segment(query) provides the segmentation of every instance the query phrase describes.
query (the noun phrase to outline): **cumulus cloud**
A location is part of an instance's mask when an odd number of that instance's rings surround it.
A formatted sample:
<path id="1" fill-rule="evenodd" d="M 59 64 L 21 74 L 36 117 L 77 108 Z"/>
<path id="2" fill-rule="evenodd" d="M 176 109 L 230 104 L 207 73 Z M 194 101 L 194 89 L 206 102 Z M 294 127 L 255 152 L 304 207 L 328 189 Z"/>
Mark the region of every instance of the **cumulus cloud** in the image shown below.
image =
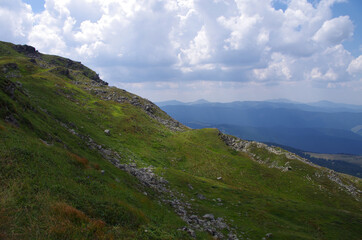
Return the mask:
<path id="1" fill-rule="evenodd" d="M 362 75 L 362 55 L 359 56 L 359 57 L 353 60 L 352 60 L 347 69 L 347 70 L 351 75 L 355 75 L 358 74 Z"/>
<path id="2" fill-rule="evenodd" d="M 322 0 L 318 1 L 300 0 L 213 0 L 85 0 L 46 0 L 44 12 L 33 14 L 30 6 L 19 0 L 0 0 L 0 33 L 3 40 L 27 43 L 33 45 L 41 51 L 73 58 L 79 60 L 96 69 L 107 82 L 120 85 L 150 87 L 146 82 L 157 82 L 156 87 L 165 88 L 172 85 L 174 90 L 183 85 L 173 82 L 185 82 L 185 86 L 201 81 L 208 82 L 209 86 L 217 88 L 226 87 L 213 84 L 227 82 L 256 84 L 260 86 L 300 84 L 304 82 L 313 87 L 323 88 L 348 86 L 347 81 L 357 84 L 361 73 L 361 56 L 355 59 L 343 46 L 344 41 L 353 37 L 354 26 L 349 16 L 332 17 L 331 6 L 344 0 Z M 274 3 L 278 1 L 284 3 L 285 9 L 274 9 Z"/>
<path id="3" fill-rule="evenodd" d="M 316 42 L 330 44 L 332 45 L 341 43 L 342 41 L 352 37 L 353 33 L 353 25 L 351 21 L 348 16 L 340 16 L 342 17 L 335 18 L 324 22 L 322 26 L 316 33 L 313 37 L 313 38 Z"/>
<path id="4" fill-rule="evenodd" d="M 33 13 L 30 5 L 24 3 L 20 0 L 14 0 L 10 1 L 6 0 L 0 0 L 0 32 L 1 40 L 7 41 L 20 42 L 25 42 L 30 31 L 33 25 Z"/>

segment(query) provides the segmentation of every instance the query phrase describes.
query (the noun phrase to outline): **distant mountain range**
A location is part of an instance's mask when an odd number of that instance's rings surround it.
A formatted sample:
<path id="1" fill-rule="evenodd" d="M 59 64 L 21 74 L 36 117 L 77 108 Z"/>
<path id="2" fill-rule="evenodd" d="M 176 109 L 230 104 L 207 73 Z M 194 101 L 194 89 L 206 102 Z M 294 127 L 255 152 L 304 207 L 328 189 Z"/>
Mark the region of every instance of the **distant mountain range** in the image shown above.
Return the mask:
<path id="1" fill-rule="evenodd" d="M 215 127 L 226 133 L 238 136 L 245 139 L 266 142 L 272 142 L 288 146 L 310 152 L 329 153 L 335 154 L 342 153 L 362 155 L 362 106 L 329 102 L 323 101 L 307 104 L 294 102 L 284 99 L 278 99 L 267 101 L 249 101 L 225 103 L 215 103 L 204 100 L 199 100 L 195 102 L 185 103 L 177 101 L 170 101 L 157 103 L 162 109 L 174 118 L 186 125 L 192 128 L 196 128 Z"/>

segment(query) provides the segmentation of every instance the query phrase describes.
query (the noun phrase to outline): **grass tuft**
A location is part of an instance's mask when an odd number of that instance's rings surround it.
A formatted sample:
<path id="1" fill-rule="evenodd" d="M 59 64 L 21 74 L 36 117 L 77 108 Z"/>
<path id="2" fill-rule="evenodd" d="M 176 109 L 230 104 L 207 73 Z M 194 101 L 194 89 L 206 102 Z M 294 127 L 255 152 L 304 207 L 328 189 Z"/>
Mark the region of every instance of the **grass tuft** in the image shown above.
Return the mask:
<path id="1" fill-rule="evenodd" d="M 106 224 L 104 221 L 97 219 L 92 219 L 83 212 L 63 202 L 56 202 L 52 208 L 52 222 L 53 226 L 49 228 L 49 233 L 52 238 L 59 239 L 71 239 L 75 238 L 80 239 L 113 239 L 113 235 L 106 233 Z"/>
<path id="2" fill-rule="evenodd" d="M 85 158 L 79 156 L 73 153 L 71 153 L 69 152 L 68 154 L 71 158 L 73 160 L 80 166 L 83 168 L 89 168 L 89 161 Z"/>

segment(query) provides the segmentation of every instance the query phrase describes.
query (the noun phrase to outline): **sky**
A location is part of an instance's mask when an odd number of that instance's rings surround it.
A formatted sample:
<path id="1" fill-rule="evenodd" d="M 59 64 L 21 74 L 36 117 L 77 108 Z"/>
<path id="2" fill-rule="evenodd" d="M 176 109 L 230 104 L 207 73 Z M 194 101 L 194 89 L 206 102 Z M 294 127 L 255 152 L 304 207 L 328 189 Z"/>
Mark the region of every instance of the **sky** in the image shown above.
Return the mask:
<path id="1" fill-rule="evenodd" d="M 31 45 L 43 53 L 54 54 L 80 61 L 100 74 L 101 78 L 110 84 L 137 94 L 155 102 L 174 99 L 186 102 L 203 98 L 212 101 L 221 102 L 276 99 L 283 98 L 301 102 L 312 102 L 324 100 L 362 105 L 362 13 L 362 1 L 356 0 L 156 0 L 0 0 L 0 40 Z"/>

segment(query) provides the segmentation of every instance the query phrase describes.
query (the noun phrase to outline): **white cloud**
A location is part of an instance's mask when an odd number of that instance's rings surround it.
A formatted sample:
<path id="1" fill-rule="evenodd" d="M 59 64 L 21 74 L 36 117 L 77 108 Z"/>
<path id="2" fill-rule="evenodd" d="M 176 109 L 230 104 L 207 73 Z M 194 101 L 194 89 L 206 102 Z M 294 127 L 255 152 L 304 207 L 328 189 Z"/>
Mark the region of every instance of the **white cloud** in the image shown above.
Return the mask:
<path id="1" fill-rule="evenodd" d="M 27 37 L 32 27 L 33 23 L 33 14 L 30 5 L 24 3 L 20 0 L 10 0 L 12 1 L 4 0 L 0 0 L 0 32 L 1 40 L 5 41 L 22 42 L 26 41 Z"/>
<path id="2" fill-rule="evenodd" d="M 194 65 L 199 63 L 211 57 L 211 51 L 208 37 L 206 33 L 205 26 L 203 26 L 192 41 L 190 43 L 188 48 L 186 49 L 181 49 L 181 53 L 179 55 L 183 64 L 187 60 L 187 64 Z"/>
<path id="3" fill-rule="evenodd" d="M 359 57 L 353 60 L 352 60 L 347 69 L 347 70 L 351 75 L 362 74 L 362 55 L 359 56 Z"/>
<path id="4" fill-rule="evenodd" d="M 351 21 L 348 16 L 339 16 L 341 17 L 330 19 L 332 20 L 325 21 L 322 26 L 316 33 L 313 37 L 313 38 L 316 42 L 330 44 L 332 45 L 341 43 L 342 41 L 352 37 L 353 33 L 353 25 Z"/>
<path id="5" fill-rule="evenodd" d="M 318 1 L 300 0 L 281 0 L 286 6 L 285 10 L 276 10 L 273 6 L 274 0 L 197 0 L 46 0 L 45 10 L 37 15 L 32 12 L 30 6 L 18 0 L 0 0 L 0 33 L 3 40 L 32 44 L 42 52 L 56 54 L 79 60 L 100 72 L 101 76 L 112 84 L 138 83 L 138 87 L 149 88 L 150 84 L 140 84 L 147 82 L 157 82 L 160 88 L 168 86 L 165 82 L 183 81 L 191 84 L 202 81 L 209 82 L 234 82 L 255 84 L 259 86 L 305 84 L 311 87 L 326 88 L 330 87 L 347 88 L 353 83 L 354 88 L 358 87 L 361 71 L 362 57 L 354 59 L 342 44 L 353 35 L 354 27 L 351 19 L 347 16 L 332 17 L 331 7 L 336 3 L 344 0 L 322 0 Z M 212 87 L 221 88 L 227 85 L 218 86 L 208 84 Z M 200 88 L 207 85 L 195 84 Z"/>
<path id="6" fill-rule="evenodd" d="M 287 56 L 280 53 L 273 53 L 271 57 L 272 60 L 266 68 L 258 69 L 254 69 L 253 72 L 256 78 L 260 80 L 266 80 L 271 81 L 275 79 L 284 80 L 290 80 L 292 76 L 291 73 L 290 67 L 289 65 L 293 63 L 293 59 Z"/>
<path id="7" fill-rule="evenodd" d="M 224 47 L 227 51 L 230 47 L 230 49 L 237 50 L 249 47 L 248 46 L 247 43 L 253 40 L 254 36 L 251 35 L 255 33 L 256 24 L 261 21 L 261 17 L 259 15 L 249 16 L 243 14 L 238 17 L 232 17 L 227 19 L 223 16 L 217 20 L 227 29 L 231 30 L 230 37 L 224 41 L 227 43 Z M 268 35 L 264 31 L 262 34 Z M 260 37 L 263 38 L 263 36 Z"/>

